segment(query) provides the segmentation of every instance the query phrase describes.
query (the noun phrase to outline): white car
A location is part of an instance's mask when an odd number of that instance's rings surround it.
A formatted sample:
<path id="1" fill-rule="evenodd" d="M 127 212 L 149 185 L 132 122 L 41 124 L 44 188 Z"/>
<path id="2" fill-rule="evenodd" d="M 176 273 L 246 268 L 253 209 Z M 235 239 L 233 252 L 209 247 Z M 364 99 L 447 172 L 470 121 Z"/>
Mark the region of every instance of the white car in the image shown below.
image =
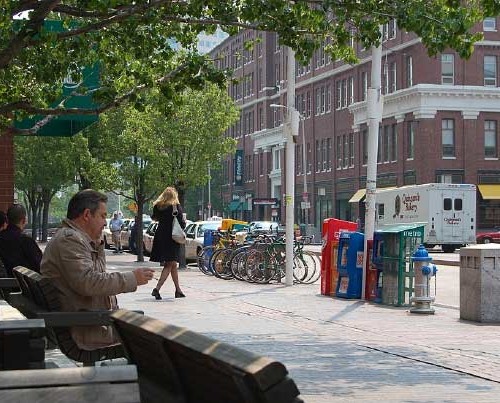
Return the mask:
<path id="1" fill-rule="evenodd" d="M 106 219 L 106 226 L 103 230 L 101 235 L 101 239 L 105 242 L 104 243 L 105 248 L 111 248 L 113 245 L 113 243 L 111 231 L 109 227 L 109 223 L 111 219 Z M 131 219 L 123 219 L 123 223 L 122 228 L 127 227 L 128 229 L 129 224 L 131 221 Z M 122 247 L 123 249 L 123 244 Z"/>
<path id="2" fill-rule="evenodd" d="M 129 249 L 130 251 L 130 242 L 131 232 L 135 224 L 135 220 L 130 220 L 129 224 L 123 226 L 121 234 L 120 233 L 122 248 L 125 249 Z M 143 237 L 148 227 L 151 223 L 153 221 L 149 218 L 143 218 Z M 131 252 L 136 252 L 133 250 L 131 250 Z"/>
<path id="3" fill-rule="evenodd" d="M 202 250 L 204 241 L 204 234 L 206 230 L 217 230 L 221 225 L 221 221 L 197 221 L 186 226 L 185 230 L 186 234 L 186 243 L 185 248 L 186 260 L 196 260 L 199 252 Z"/>
<path id="4" fill-rule="evenodd" d="M 154 236 L 158 226 L 158 222 L 152 222 L 148 227 L 145 232 L 143 237 L 144 253 L 145 255 L 149 255 L 151 253 L 153 242 Z M 187 250 L 189 241 L 191 240 L 187 236 L 186 246 L 186 259 L 196 259 L 197 254 L 193 258 L 188 257 Z M 186 226 L 185 230 L 187 235 L 187 228 L 194 224 L 190 220 L 186 220 Z M 203 238 L 202 243 L 203 245 Z"/>

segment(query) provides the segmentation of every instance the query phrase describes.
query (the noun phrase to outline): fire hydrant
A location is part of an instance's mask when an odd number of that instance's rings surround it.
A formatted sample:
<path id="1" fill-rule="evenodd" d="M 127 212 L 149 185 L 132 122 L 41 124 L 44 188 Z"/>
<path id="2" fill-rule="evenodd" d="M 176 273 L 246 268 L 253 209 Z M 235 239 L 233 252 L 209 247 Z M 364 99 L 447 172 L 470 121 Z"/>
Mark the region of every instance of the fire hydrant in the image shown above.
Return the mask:
<path id="1" fill-rule="evenodd" d="M 437 269 L 435 265 L 429 262 L 433 259 L 429 255 L 424 245 L 420 245 L 411 258 L 414 263 L 413 267 L 414 273 L 414 296 L 409 299 L 413 306 L 409 309 L 411 313 L 434 314 L 434 309 L 431 305 L 435 298 L 430 295 L 430 286 L 431 278 L 436 275 Z"/>

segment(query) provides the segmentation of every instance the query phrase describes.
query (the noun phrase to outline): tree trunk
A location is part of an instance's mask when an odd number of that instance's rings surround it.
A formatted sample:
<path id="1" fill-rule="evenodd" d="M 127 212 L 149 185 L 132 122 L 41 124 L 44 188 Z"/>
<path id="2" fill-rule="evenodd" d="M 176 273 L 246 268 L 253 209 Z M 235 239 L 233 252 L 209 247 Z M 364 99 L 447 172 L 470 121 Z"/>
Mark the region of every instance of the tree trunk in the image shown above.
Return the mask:
<path id="1" fill-rule="evenodd" d="M 185 191 L 186 187 L 184 181 L 180 180 L 177 180 L 175 186 L 176 189 L 178 193 L 178 196 L 180 204 L 184 207 L 185 197 Z M 186 268 L 185 246 L 184 245 L 180 245 L 179 254 L 179 268 Z"/>
<path id="2" fill-rule="evenodd" d="M 54 194 L 51 190 L 44 190 L 42 194 L 43 201 L 42 210 L 42 242 L 47 242 L 48 238 L 48 223 L 49 211 L 50 203 Z"/>

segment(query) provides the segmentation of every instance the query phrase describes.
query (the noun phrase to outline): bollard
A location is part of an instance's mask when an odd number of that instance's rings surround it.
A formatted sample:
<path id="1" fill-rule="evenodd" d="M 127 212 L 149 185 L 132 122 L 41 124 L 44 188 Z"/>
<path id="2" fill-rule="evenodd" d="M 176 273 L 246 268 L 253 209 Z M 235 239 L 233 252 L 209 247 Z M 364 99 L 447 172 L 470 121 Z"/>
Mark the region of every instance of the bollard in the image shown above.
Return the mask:
<path id="1" fill-rule="evenodd" d="M 412 307 L 410 309 L 410 313 L 430 314 L 434 314 L 434 309 L 431 305 L 435 298 L 430 296 L 430 278 L 436 274 L 437 270 L 435 265 L 430 263 L 432 259 L 423 245 L 420 245 L 411 258 L 414 263 L 413 267 L 414 273 L 414 296 L 410 298 L 410 303 L 412 303 Z"/>

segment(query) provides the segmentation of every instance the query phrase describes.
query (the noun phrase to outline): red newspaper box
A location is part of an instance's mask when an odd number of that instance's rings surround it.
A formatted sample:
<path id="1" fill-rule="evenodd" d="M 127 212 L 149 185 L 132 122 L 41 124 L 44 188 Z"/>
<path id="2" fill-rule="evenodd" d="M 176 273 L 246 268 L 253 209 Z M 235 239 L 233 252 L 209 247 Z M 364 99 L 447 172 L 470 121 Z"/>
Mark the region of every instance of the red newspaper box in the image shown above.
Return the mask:
<path id="1" fill-rule="evenodd" d="M 355 231 L 357 228 L 357 223 L 333 218 L 328 218 L 323 221 L 322 230 L 322 244 L 321 267 L 321 295 L 335 295 L 336 286 L 338 278 L 337 261 L 337 256 L 340 232 L 345 231 Z"/>
<path id="2" fill-rule="evenodd" d="M 377 297 L 378 276 L 378 272 L 377 268 L 373 265 L 372 266 L 371 262 L 373 251 L 373 240 L 367 240 L 367 254 L 366 271 L 365 294 L 365 299 L 369 301 L 374 301 Z"/>

